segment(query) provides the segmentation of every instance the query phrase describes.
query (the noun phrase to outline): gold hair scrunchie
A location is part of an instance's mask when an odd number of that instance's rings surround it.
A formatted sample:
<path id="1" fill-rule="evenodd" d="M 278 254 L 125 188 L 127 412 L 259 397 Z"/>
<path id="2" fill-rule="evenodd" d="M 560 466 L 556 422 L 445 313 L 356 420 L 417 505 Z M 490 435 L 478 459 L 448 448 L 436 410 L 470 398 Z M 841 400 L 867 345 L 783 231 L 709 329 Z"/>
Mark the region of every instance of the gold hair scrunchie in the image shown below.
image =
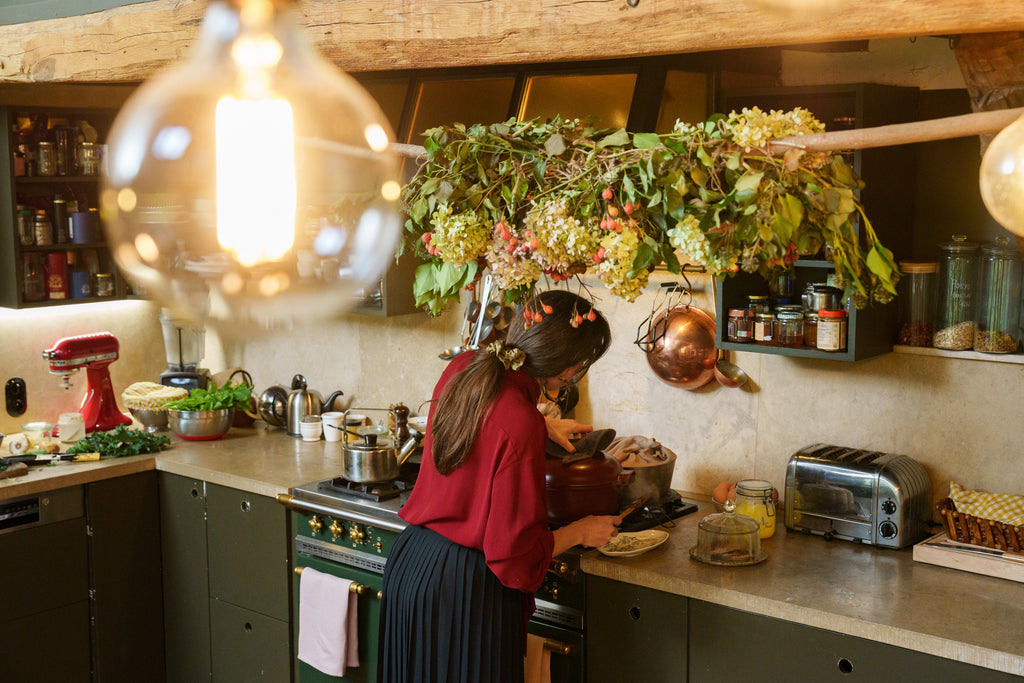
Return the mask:
<path id="1" fill-rule="evenodd" d="M 498 340 L 491 343 L 487 346 L 487 352 L 497 357 L 506 370 L 518 370 L 525 363 L 526 357 L 524 351 L 519 348 L 512 346 L 506 346 L 502 341 Z"/>

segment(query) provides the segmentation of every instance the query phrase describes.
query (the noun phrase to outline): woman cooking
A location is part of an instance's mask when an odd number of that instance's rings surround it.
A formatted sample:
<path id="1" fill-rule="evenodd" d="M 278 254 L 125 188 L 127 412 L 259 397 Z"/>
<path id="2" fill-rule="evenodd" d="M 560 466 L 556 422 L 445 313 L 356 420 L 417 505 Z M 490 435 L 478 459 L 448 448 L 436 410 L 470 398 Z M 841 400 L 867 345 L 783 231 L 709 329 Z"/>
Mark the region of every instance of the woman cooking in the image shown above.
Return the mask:
<path id="1" fill-rule="evenodd" d="M 538 589 L 552 557 L 576 545 L 599 547 L 615 535 L 619 516 L 590 516 L 550 532 L 545 499 L 545 447 L 549 432 L 564 443 L 567 429 L 579 429 L 574 421 L 546 421 L 536 407 L 541 392 L 552 395 L 578 381 L 610 345 L 609 323 L 584 299 L 566 291 L 552 289 L 527 303 L 527 312 L 541 312 L 540 320 L 527 323 L 517 315 L 505 339 L 475 353 L 458 355 L 445 370 L 435 388 L 422 464 L 414 489 L 399 514 L 409 525 L 393 546 L 385 569 L 381 615 L 378 679 L 381 683 L 417 682 L 451 683 L 523 681 L 526 623 L 533 609 L 532 593 Z"/>

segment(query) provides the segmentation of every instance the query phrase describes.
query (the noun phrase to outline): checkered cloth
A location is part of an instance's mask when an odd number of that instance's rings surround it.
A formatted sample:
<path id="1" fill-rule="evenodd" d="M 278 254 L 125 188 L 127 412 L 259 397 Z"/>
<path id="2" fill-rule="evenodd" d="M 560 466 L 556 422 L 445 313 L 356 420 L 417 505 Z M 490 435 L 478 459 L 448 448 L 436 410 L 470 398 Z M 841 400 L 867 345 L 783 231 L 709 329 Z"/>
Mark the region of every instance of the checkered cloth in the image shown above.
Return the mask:
<path id="1" fill-rule="evenodd" d="M 1024 495 L 998 494 L 964 489 L 954 481 L 950 482 L 950 497 L 953 501 L 958 512 L 986 519 L 1014 525 L 1024 524 Z"/>

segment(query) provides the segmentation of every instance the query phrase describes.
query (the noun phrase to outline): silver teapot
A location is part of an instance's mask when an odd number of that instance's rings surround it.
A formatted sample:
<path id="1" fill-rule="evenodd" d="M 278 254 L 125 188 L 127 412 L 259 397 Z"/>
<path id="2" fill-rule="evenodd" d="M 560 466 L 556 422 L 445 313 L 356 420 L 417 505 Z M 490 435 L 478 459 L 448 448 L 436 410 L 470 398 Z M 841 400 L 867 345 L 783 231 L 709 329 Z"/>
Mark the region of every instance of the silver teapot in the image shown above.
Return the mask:
<path id="1" fill-rule="evenodd" d="M 324 401 L 318 391 L 307 389 L 307 380 L 303 375 L 298 374 L 293 377 L 291 390 L 288 395 L 286 403 L 287 425 L 287 434 L 294 436 L 301 436 L 300 427 L 303 418 L 312 415 L 320 415 L 325 406 L 329 409 L 333 404 L 336 398 L 344 394 L 341 390 L 335 391 Z"/>

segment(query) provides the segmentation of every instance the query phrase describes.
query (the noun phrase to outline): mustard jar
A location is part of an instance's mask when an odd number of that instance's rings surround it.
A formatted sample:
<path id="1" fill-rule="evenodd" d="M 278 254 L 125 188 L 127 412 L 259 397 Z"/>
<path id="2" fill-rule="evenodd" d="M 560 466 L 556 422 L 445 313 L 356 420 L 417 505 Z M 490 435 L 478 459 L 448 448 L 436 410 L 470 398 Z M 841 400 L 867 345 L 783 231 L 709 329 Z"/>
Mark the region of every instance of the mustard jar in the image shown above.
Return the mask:
<path id="1" fill-rule="evenodd" d="M 775 508 L 772 483 L 761 480 L 743 480 L 736 483 L 736 513 L 748 516 L 756 521 L 760 527 L 759 538 L 764 539 L 772 537 L 775 531 Z"/>

